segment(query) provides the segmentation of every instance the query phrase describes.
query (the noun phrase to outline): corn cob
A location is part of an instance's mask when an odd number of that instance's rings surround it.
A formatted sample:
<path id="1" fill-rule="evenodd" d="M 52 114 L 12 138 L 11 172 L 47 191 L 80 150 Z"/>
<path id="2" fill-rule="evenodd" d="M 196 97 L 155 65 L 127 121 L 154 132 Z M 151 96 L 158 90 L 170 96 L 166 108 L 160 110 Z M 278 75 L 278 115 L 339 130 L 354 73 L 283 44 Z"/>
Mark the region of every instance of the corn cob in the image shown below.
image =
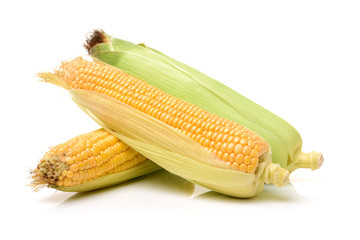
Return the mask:
<path id="1" fill-rule="evenodd" d="M 178 98 L 194 104 L 212 113 L 238 123 L 254 131 L 264 138 L 271 145 L 273 162 L 280 164 L 282 167 L 292 171 L 298 168 L 310 168 L 314 170 L 319 168 L 323 162 L 323 158 L 322 154 L 315 152 L 305 153 L 301 151 L 302 141 L 300 135 L 294 127 L 276 115 L 253 102 L 219 82 L 200 72 L 180 62 L 142 44 L 138 45 L 119 39 L 110 36 L 101 31 L 95 30 L 86 43 L 85 47 L 92 56 L 106 63 L 116 67 L 131 75 L 138 77 L 144 81 Z"/>
<path id="2" fill-rule="evenodd" d="M 88 191 L 117 184 L 135 177 L 143 175 L 160 169 L 159 167 L 131 148 L 126 144 L 103 129 L 100 129 L 95 131 L 77 136 L 66 142 L 58 145 L 50 149 L 44 156 L 38 165 L 36 169 L 32 170 L 32 183 L 30 184 L 36 191 L 45 186 L 51 187 L 58 190 L 76 192 Z"/>
<path id="3" fill-rule="evenodd" d="M 176 98 L 145 82 L 109 65 L 98 62 L 89 61 L 80 57 L 71 61 L 63 63 L 57 72 L 38 74 L 42 79 L 68 89 L 76 103 L 87 113 L 108 131 L 121 139 L 134 149 L 160 166 L 175 174 L 219 192 L 238 197 L 250 197 L 261 191 L 264 183 L 273 183 L 279 187 L 288 181 L 288 171 L 275 164 L 271 163 L 270 148 L 267 142 L 257 134 L 237 123 L 210 113 L 195 105 Z"/>

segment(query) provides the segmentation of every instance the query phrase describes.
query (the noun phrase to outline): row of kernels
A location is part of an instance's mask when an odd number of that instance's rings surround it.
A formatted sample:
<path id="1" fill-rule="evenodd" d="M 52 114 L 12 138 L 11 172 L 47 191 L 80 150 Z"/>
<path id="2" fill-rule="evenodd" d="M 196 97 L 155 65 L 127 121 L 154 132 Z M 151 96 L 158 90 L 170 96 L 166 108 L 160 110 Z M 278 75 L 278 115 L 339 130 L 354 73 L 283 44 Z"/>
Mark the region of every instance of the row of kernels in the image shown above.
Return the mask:
<path id="1" fill-rule="evenodd" d="M 74 138 L 62 144 L 60 144 L 52 148 L 48 151 L 44 157 L 44 159 L 48 157 L 50 157 L 56 155 L 66 156 L 65 161 L 69 162 L 73 161 L 71 159 L 74 157 L 75 159 L 79 157 L 78 155 L 88 146 L 88 142 L 86 141 L 87 137 L 94 135 L 93 133 L 89 133 L 89 134 L 82 135 Z M 101 135 L 102 131 L 100 130 L 95 131 L 99 134 L 96 135 Z M 76 152 L 75 157 L 74 155 Z"/>
<path id="2" fill-rule="evenodd" d="M 109 152 L 105 152 L 101 154 L 95 158 L 88 159 L 84 161 L 77 163 L 72 164 L 69 171 L 64 171 L 63 175 L 70 174 L 69 179 L 72 176 L 70 172 L 76 173 L 74 172 L 81 171 L 98 167 L 98 172 L 104 165 L 106 169 L 110 169 L 110 168 L 122 163 L 127 159 L 131 157 L 137 153 L 134 150 L 129 148 L 127 151 L 124 151 L 116 154 L 113 152 L 112 154 L 109 150 Z"/>
<path id="3" fill-rule="evenodd" d="M 239 165 L 244 164 L 247 166 L 254 165 L 252 166 L 257 166 L 259 162 L 259 157 L 257 157 L 246 155 L 244 157 L 244 154 L 240 153 L 239 154 L 223 152 L 220 150 L 206 148 L 216 155 L 218 158 L 223 160 L 227 162 L 228 166 L 230 164 L 236 163 Z"/>
<path id="4" fill-rule="evenodd" d="M 247 165 L 244 163 L 240 163 L 240 164 L 236 162 L 227 162 L 226 164 L 227 168 L 242 172 L 251 174 L 255 173 L 257 165 Z"/>
<path id="5" fill-rule="evenodd" d="M 77 139 L 75 138 L 72 139 L 62 144 L 56 145 L 56 146 L 51 148 L 44 157 L 45 159 L 45 156 L 51 156 L 60 154 L 65 152 L 72 146 L 76 143 Z"/>
<path id="6" fill-rule="evenodd" d="M 126 161 L 119 165 L 107 172 L 105 173 L 108 174 L 115 173 L 119 172 L 132 168 L 132 167 L 141 163 L 145 161 L 146 159 L 145 157 L 139 154 L 138 154 L 131 158 L 131 159 Z"/>
<path id="7" fill-rule="evenodd" d="M 191 104 L 190 106 L 185 106 L 187 105 L 183 102 L 180 102 L 180 105 L 182 104 L 184 105 L 183 107 L 184 111 L 189 112 L 193 112 L 193 110 L 196 106 Z M 161 99 L 163 98 L 167 100 L 165 101 L 169 101 L 169 99 L 168 95 L 162 94 L 158 94 L 154 96 L 156 97 L 154 98 L 162 100 Z M 168 109 L 170 108 L 166 106 L 161 105 L 159 106 L 154 105 L 155 108 L 164 109 L 165 107 Z M 123 97 L 121 100 L 127 103 L 132 99 L 130 98 Z M 100 84 L 105 86 L 103 87 L 112 87 L 111 83 L 102 83 Z M 101 89 L 100 93 L 101 92 L 105 94 L 109 94 L 109 92 L 107 90 Z M 121 96 L 127 95 L 125 94 L 128 93 L 128 89 L 124 89 L 125 93 Z M 212 118 L 214 118 L 218 119 L 218 117 L 216 116 Z M 165 114 L 162 114 L 163 117 L 165 117 Z M 156 90 L 154 87 L 154 91 Z M 174 105 L 175 103 L 171 104 Z M 178 106 L 180 107 L 182 106 Z M 155 117 L 157 117 L 156 115 Z M 215 121 L 214 119 L 213 121 Z"/>
<path id="8" fill-rule="evenodd" d="M 76 161 L 81 160 L 86 158 L 93 153 L 89 152 L 88 147 L 89 145 L 93 145 L 92 143 L 88 143 L 91 141 L 96 143 L 104 138 L 109 134 L 103 130 L 99 130 L 96 134 L 95 132 L 89 134 L 90 136 L 85 135 L 81 138 L 78 138 L 77 142 L 73 144 L 73 146 L 68 149 L 67 154 L 68 157 L 73 157 L 74 159 L 72 160 Z"/>
<path id="9" fill-rule="evenodd" d="M 245 156 L 249 155 L 255 158 L 259 157 L 259 154 L 257 150 L 252 149 L 254 146 L 251 141 L 245 141 L 246 139 L 237 138 L 238 144 L 233 143 L 235 142 L 226 143 L 218 142 L 217 141 L 216 145 L 214 141 L 210 141 L 209 139 L 214 139 L 212 135 L 216 137 L 217 133 L 215 132 L 204 132 L 201 134 L 206 136 L 201 136 L 187 132 L 188 129 L 186 127 L 180 131 L 192 138 L 200 144 L 205 147 L 214 148 L 218 151 L 222 152 L 222 154 L 218 154 L 219 158 L 225 161 L 229 161 L 229 159 L 233 159 L 237 157 L 239 163 L 242 163 L 241 159 Z M 232 136 L 227 135 L 223 135 L 228 138 Z M 228 140 L 224 138 L 220 140 Z M 249 143 L 251 145 L 245 145 Z M 261 147 L 259 145 L 258 149 Z M 241 145 L 243 144 L 246 146 Z M 211 146 L 214 145 L 216 146 Z"/>
<path id="10" fill-rule="evenodd" d="M 79 171 L 71 174 L 69 170 L 64 178 L 64 174 L 62 174 L 62 177 L 58 180 L 56 184 L 59 186 L 73 186 L 81 184 L 89 181 L 104 175 L 120 172 L 130 168 L 145 161 L 147 159 L 146 158 L 139 154 L 135 153 L 135 155 L 130 159 L 117 165 L 118 166 L 113 166 L 112 164 L 108 164 L 101 167 L 94 168 L 82 171 Z"/>

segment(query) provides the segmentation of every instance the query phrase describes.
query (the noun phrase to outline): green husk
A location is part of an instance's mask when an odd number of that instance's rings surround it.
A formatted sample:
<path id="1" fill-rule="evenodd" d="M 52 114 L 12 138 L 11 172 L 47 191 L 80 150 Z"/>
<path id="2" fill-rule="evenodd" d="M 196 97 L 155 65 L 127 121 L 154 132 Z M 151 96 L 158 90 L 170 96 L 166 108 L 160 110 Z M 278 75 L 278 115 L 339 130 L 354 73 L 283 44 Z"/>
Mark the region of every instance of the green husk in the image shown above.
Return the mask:
<path id="1" fill-rule="evenodd" d="M 180 62 L 142 44 L 137 45 L 129 42 L 112 37 L 100 31 L 94 31 L 94 33 L 85 46 L 93 57 L 113 66 L 117 67 L 131 75 L 135 76 L 164 91 L 178 98 L 194 104 L 212 113 L 236 122 L 252 130 L 262 136 L 270 145 L 272 149 L 272 158 L 274 162 L 292 171 L 298 168 L 307 168 L 316 169 L 320 167 L 323 160 L 322 154 L 314 152 L 308 154 L 301 151 L 302 144 L 302 140 L 296 129 L 284 120 L 221 83 L 210 77 Z"/>

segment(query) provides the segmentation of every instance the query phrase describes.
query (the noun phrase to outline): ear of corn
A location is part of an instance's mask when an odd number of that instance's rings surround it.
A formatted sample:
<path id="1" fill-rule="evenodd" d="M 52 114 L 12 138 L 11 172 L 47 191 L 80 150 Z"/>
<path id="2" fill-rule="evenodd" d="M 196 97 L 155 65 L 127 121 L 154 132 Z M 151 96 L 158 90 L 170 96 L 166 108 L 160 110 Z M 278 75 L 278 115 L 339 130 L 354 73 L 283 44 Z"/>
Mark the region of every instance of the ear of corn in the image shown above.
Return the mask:
<path id="1" fill-rule="evenodd" d="M 257 134 L 239 124 L 212 114 L 194 105 L 178 99 L 143 81 L 127 74 L 120 70 L 103 63 L 88 61 L 81 57 L 71 61 L 63 63 L 60 69 L 54 73 L 39 74 L 44 80 L 67 88 L 78 105 L 104 128 L 122 140 L 132 148 L 165 169 L 175 174 L 219 192 L 238 197 L 250 197 L 261 191 L 264 183 L 271 183 L 280 186 L 288 181 L 288 171 L 271 162 L 271 154 L 269 144 Z"/>
<path id="2" fill-rule="evenodd" d="M 103 129 L 100 129 L 95 131 L 77 136 L 66 142 L 58 145 L 52 148 L 46 153 L 36 169 L 32 171 L 32 183 L 30 184 L 36 191 L 42 187 L 47 186 L 63 191 L 78 192 L 88 191 L 100 188 L 111 186 L 125 181 L 160 169 L 157 165 L 150 161 L 123 142 Z"/>
<path id="3" fill-rule="evenodd" d="M 316 152 L 304 153 L 301 151 L 302 145 L 302 140 L 296 129 L 284 120 L 271 112 L 256 104 L 235 91 L 212 78 L 180 62 L 142 44 L 138 45 L 119 39 L 110 36 L 100 31 L 94 31 L 92 36 L 85 45 L 91 55 L 96 58 L 104 62 L 120 69 L 147 82 L 152 85 L 178 98 L 194 104 L 210 112 L 238 123 L 254 131 L 263 137 L 270 144 L 272 151 L 272 158 L 274 162 L 279 164 L 290 171 L 300 168 L 310 168 L 314 170 L 320 167 L 323 161 L 323 155 Z"/>

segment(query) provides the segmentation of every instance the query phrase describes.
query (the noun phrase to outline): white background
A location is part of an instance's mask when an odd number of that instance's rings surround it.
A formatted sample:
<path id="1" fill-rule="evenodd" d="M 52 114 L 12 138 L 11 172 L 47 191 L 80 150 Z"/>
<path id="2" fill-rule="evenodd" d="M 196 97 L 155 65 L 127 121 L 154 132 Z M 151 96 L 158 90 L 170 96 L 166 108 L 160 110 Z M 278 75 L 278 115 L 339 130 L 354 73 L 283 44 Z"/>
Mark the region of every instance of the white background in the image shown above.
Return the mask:
<path id="1" fill-rule="evenodd" d="M 252 239 L 268 238 L 285 239 L 309 239 L 333 237 L 345 239 L 359 239 L 359 187 L 358 183 L 360 119 L 359 115 L 360 39 L 360 1 L 320 1 L 316 0 L 290 1 L 64 1 L 4 1 L 0 4 L 1 46 L 1 158 L 0 239 L 29 239 L 138 239 L 142 238 L 179 239 L 207 238 Z M 325 161 L 320 171 L 298 170 L 291 175 L 291 184 L 279 189 L 269 186 L 257 197 L 245 200 L 232 198 L 204 190 L 172 175 L 162 172 L 131 181 L 119 186 L 86 194 L 65 193 L 47 189 L 34 193 L 27 185 L 30 168 L 34 168 L 48 148 L 72 137 L 99 128 L 94 122 L 78 109 L 64 90 L 37 80 L 36 73 L 53 69 L 63 60 L 86 54 L 82 46 L 86 35 L 94 28 L 101 28 L 111 35 L 137 43 L 142 42 L 198 69 L 226 84 L 290 122 L 303 135 L 303 151 L 315 150 L 324 153 Z"/>

